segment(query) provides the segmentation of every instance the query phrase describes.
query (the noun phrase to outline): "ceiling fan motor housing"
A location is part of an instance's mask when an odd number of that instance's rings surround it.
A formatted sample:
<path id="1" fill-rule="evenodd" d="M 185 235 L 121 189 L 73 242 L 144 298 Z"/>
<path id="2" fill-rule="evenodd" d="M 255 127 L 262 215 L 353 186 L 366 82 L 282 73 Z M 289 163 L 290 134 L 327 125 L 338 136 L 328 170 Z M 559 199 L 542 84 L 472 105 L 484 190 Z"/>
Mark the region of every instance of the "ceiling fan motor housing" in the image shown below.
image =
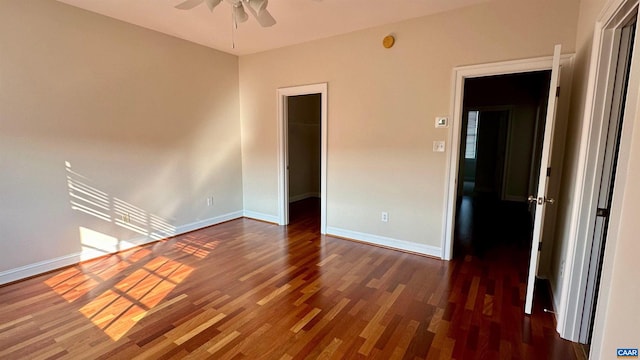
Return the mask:
<path id="1" fill-rule="evenodd" d="M 233 18 L 236 23 L 239 23 L 247 21 L 249 17 L 244 8 L 248 9 L 256 19 L 259 24 L 263 27 L 269 27 L 275 25 L 276 21 L 266 8 L 268 4 L 268 0 L 226 0 L 232 7 Z M 208 8 L 212 11 L 219 5 L 222 0 L 186 0 L 175 6 L 175 7 L 182 10 L 189 10 L 205 2 L 206 2 Z"/>

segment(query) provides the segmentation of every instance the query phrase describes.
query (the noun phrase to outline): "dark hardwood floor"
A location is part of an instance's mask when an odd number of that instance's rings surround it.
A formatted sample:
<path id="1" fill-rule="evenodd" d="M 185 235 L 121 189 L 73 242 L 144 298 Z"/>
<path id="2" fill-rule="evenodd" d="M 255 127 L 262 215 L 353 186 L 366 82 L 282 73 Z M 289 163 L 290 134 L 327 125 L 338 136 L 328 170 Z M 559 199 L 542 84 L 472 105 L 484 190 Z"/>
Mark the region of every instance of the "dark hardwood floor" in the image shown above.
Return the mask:
<path id="1" fill-rule="evenodd" d="M 532 220 L 526 203 L 501 201 L 496 194 L 476 194 L 472 196 L 467 195 L 459 198 L 457 202 L 454 253 L 462 257 L 468 255 L 483 257 L 492 253 L 497 250 L 508 251 L 516 256 L 525 255 L 527 264 L 531 245 L 532 225 Z"/>
<path id="2" fill-rule="evenodd" d="M 0 358 L 5 359 L 303 359 L 468 359 L 572 359 L 576 357 L 572 343 L 560 339 L 555 331 L 552 315 L 542 312 L 543 304 L 537 299 L 533 316 L 523 315 L 524 283 L 521 259 L 491 252 L 482 257 L 467 255 L 457 260 L 447 262 L 320 235 L 317 202 L 311 200 L 292 205 L 291 226 L 283 227 L 247 219 L 236 220 L 6 286 L 0 288 Z"/>

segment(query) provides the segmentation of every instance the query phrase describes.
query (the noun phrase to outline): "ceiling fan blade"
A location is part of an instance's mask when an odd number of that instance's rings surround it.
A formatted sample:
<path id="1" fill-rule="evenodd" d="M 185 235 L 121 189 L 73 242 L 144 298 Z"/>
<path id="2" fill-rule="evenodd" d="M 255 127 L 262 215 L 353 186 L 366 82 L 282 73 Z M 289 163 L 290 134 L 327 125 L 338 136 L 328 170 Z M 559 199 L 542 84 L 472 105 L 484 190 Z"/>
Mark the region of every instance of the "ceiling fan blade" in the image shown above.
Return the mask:
<path id="1" fill-rule="evenodd" d="M 275 25 L 276 21 L 266 8 L 269 0 L 265 0 L 265 1 L 261 10 L 257 12 L 252 6 L 247 6 L 246 8 L 253 16 L 262 27 L 269 27 Z"/>
<path id="2" fill-rule="evenodd" d="M 201 4 L 204 0 L 187 0 L 175 6 L 175 8 L 183 10 L 188 10 L 193 8 Z"/>
<path id="3" fill-rule="evenodd" d="M 268 0 L 248 0 L 248 4 L 254 11 L 258 13 L 266 8 L 267 4 L 268 4 Z"/>
<path id="4" fill-rule="evenodd" d="M 255 16 L 256 19 L 259 24 L 263 27 L 268 27 L 272 26 L 276 24 L 276 22 L 275 18 L 271 15 L 267 9 L 263 9 L 262 11 L 258 12 L 257 16 Z"/>
<path id="5" fill-rule="evenodd" d="M 221 1 L 222 0 L 205 0 L 207 5 L 211 12 Z"/>

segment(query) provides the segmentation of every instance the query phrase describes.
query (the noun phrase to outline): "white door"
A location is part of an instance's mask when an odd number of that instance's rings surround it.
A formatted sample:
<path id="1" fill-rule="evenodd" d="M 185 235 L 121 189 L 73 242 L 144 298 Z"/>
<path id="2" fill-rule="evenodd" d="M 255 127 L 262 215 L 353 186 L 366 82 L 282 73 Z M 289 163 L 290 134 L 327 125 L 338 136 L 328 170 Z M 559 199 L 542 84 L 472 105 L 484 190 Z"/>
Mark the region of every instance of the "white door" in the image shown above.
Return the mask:
<path id="1" fill-rule="evenodd" d="M 545 209 L 548 204 L 553 204 L 554 200 L 547 197 L 549 174 L 554 128 L 555 127 L 556 109 L 560 72 L 560 61 L 561 45 L 556 45 L 554 49 L 553 63 L 551 73 L 550 86 L 547 109 L 541 158 L 537 195 L 529 195 L 529 201 L 535 204 L 535 211 L 531 249 L 530 261 L 528 274 L 526 298 L 525 305 L 525 313 L 531 314 L 532 310 L 535 280 L 538 268 L 540 252 L 540 246 L 542 239 Z"/>

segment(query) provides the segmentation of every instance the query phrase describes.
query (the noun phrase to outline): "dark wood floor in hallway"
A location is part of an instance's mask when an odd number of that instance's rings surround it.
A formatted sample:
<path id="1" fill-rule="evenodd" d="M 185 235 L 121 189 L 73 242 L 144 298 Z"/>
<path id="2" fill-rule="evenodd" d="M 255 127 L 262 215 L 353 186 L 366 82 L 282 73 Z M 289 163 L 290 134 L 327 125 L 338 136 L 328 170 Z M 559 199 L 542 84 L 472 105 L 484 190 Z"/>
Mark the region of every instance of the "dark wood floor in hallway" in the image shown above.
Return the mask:
<path id="1" fill-rule="evenodd" d="M 525 286 L 521 259 L 505 253 L 496 253 L 480 258 L 470 256 L 447 262 L 320 235 L 317 208 L 313 202 L 305 202 L 291 209 L 292 226 L 283 227 L 247 219 L 236 220 L 6 286 L 0 288 L 0 358 L 5 359 L 348 359 L 575 359 L 573 344 L 558 338 L 551 315 L 542 311 L 542 301 L 536 301 L 534 316 L 525 316 L 522 311 Z"/>

